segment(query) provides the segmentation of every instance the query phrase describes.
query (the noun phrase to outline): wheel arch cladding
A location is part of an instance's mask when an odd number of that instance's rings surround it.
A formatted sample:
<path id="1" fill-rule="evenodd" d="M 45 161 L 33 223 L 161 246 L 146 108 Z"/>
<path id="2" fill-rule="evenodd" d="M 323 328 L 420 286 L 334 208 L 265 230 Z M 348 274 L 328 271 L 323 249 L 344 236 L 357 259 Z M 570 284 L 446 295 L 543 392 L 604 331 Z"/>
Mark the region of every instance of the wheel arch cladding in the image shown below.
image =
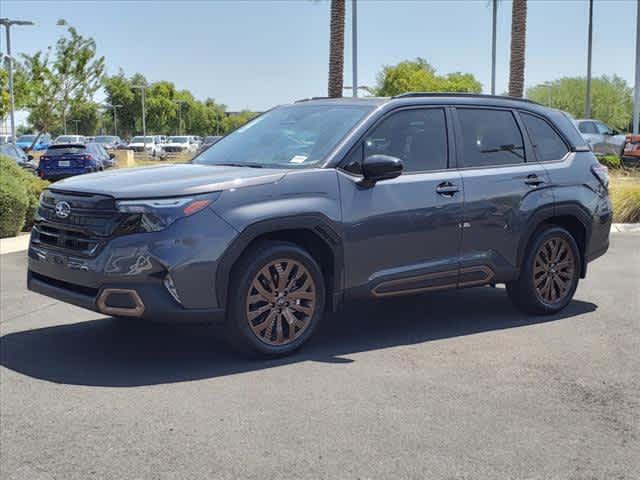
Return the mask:
<path id="1" fill-rule="evenodd" d="M 228 287 L 234 268 L 242 256 L 252 248 L 258 248 L 260 243 L 267 241 L 283 241 L 295 244 L 306 250 L 318 262 L 324 279 L 328 300 L 325 304 L 334 310 L 339 303 L 343 287 L 343 264 L 344 260 L 342 239 L 326 217 L 318 214 L 294 216 L 262 221 L 252 224 L 243 231 L 226 250 L 218 267 L 216 276 L 217 294 L 219 305 L 227 306 L 228 294 Z"/>

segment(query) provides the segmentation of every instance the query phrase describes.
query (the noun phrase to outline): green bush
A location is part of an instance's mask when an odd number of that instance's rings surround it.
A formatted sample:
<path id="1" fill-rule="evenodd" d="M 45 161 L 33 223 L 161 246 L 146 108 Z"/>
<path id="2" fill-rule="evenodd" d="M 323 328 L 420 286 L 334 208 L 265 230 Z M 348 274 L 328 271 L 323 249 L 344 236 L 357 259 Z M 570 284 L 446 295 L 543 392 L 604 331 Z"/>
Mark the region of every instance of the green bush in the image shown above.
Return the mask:
<path id="1" fill-rule="evenodd" d="M 604 156 L 598 157 L 598 159 L 601 164 L 606 166 L 611 169 L 616 169 L 621 168 L 621 160 L 619 157 L 612 155 L 608 156 Z"/>
<path id="2" fill-rule="evenodd" d="M 640 222 L 640 181 L 622 179 L 614 182 L 610 186 L 610 197 L 612 202 L 614 213 L 614 222 L 623 223 L 636 223 Z"/>
<path id="3" fill-rule="evenodd" d="M 39 179 L 29 172 L 21 168 L 11 159 L 5 156 L 0 156 L 0 238 L 14 236 L 25 228 L 30 228 L 33 222 L 33 218 L 41 191 L 47 186 L 48 182 Z"/>

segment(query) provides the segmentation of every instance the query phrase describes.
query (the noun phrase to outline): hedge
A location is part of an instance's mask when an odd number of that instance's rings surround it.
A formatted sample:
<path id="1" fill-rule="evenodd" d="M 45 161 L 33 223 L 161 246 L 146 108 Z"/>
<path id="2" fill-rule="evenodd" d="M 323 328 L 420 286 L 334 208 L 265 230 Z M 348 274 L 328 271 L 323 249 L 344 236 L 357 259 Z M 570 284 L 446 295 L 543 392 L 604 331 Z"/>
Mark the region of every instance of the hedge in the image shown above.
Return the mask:
<path id="1" fill-rule="evenodd" d="M 40 194 L 49 183 L 42 180 L 17 165 L 12 159 L 0 155 L 0 238 L 14 236 L 24 229 L 29 229 L 33 223 L 33 219 L 38 203 Z"/>

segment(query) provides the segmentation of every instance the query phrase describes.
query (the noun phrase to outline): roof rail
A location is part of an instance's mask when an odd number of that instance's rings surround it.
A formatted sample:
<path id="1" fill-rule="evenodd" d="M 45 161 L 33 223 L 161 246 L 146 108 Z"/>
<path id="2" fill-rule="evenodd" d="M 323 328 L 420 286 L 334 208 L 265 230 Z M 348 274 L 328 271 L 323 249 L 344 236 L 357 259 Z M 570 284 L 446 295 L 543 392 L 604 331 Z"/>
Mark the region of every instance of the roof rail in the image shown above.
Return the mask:
<path id="1" fill-rule="evenodd" d="M 519 101 L 540 105 L 539 103 L 529 99 L 507 96 L 485 94 L 481 94 L 458 92 L 408 92 L 402 94 L 390 97 L 394 99 L 401 98 L 426 97 L 453 97 L 476 98 L 489 98 Z"/>
<path id="2" fill-rule="evenodd" d="M 319 96 L 317 97 L 313 97 L 300 99 L 295 101 L 294 103 L 300 103 L 309 101 L 326 99 L 330 99 L 332 97 L 324 96 Z"/>

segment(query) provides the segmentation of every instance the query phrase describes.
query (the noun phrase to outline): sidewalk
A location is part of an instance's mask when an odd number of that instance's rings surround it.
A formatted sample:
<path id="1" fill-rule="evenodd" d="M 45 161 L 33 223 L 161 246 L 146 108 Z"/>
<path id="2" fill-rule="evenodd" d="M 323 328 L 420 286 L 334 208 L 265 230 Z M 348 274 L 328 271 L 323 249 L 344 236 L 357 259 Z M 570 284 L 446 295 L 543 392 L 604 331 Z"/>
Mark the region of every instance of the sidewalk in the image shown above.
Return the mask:
<path id="1" fill-rule="evenodd" d="M 27 232 L 16 237 L 0 239 L 0 254 L 6 254 L 23 251 L 27 250 L 30 236 Z M 611 233 L 640 233 L 640 223 L 633 224 L 612 224 Z"/>

